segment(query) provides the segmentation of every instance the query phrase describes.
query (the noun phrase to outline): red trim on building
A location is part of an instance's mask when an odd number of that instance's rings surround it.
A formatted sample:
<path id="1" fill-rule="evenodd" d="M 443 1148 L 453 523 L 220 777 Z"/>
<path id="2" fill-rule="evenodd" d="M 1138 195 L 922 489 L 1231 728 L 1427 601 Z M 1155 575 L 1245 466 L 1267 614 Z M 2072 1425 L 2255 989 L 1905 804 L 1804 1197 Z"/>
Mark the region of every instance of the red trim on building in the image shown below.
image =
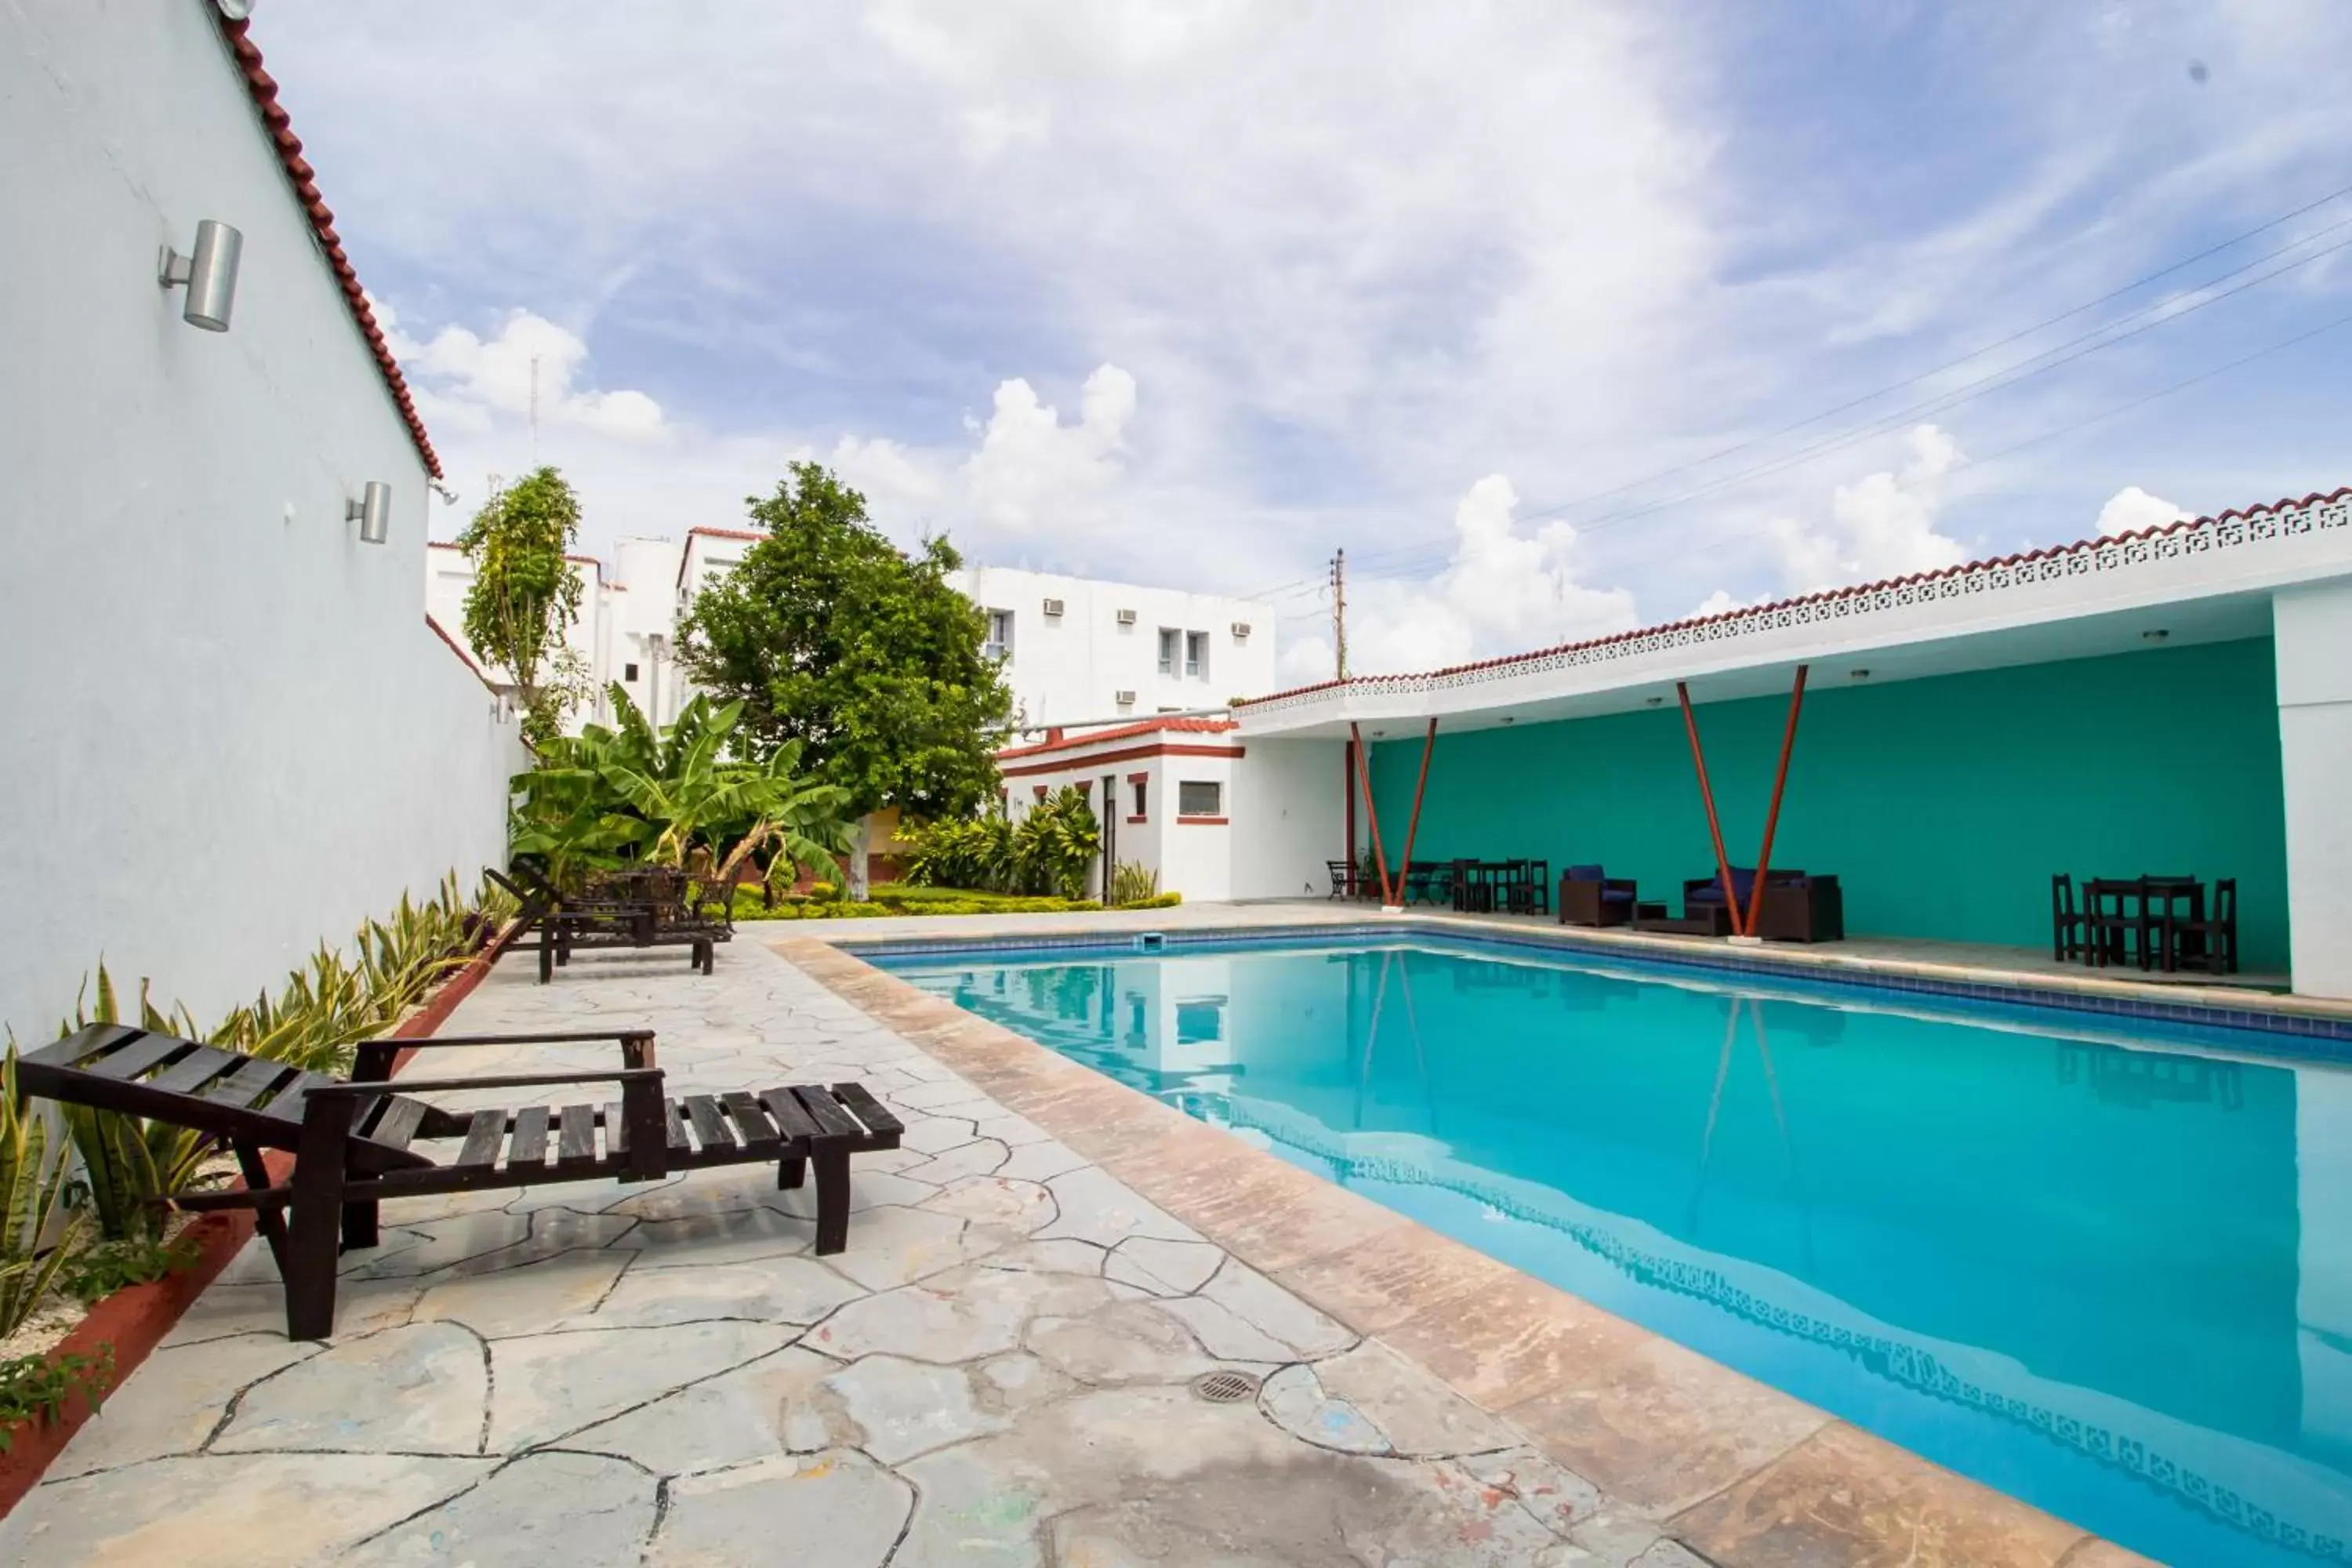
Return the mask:
<path id="1" fill-rule="evenodd" d="M 1242 746 L 1221 747 L 1173 744 L 1162 744 L 1133 747 L 1096 755 L 1000 768 L 1002 775 L 1023 776 L 1067 771 L 1073 768 L 1106 764 L 1147 757 L 1175 756 L 1194 756 L 1238 760 L 1246 754 Z"/>
<path id="2" fill-rule="evenodd" d="M 443 470 L 394 355 L 333 226 L 333 214 L 322 201 L 312 166 L 302 157 L 303 142 L 290 131 L 290 118 L 278 100 L 279 88 L 264 68 L 261 52 L 248 37 L 249 22 L 222 18 L 219 24 L 253 101 L 320 247 L 323 258 L 337 279 L 355 324 L 375 357 L 381 375 L 429 473 L 435 479 L 443 477 Z"/>
<path id="3" fill-rule="evenodd" d="M 1187 816 L 1180 815 L 1177 819 L 1178 825 L 1227 826 L 1230 818 L 1223 816 Z"/>
<path id="4" fill-rule="evenodd" d="M 1378 689 L 1388 680 L 1426 679 L 1530 662 L 1556 654 L 1605 646 L 1669 631 L 1738 619 L 1764 617 L 1798 605 L 1832 601 L 1909 584 L 2074 554 L 2108 542 L 2157 538 L 2270 512 L 2297 510 L 2352 499 L 2352 486 L 2325 494 L 2315 492 L 2298 500 L 2290 498 L 2205 517 L 1972 562 L 1934 571 L 1822 591 L 1704 616 L 1639 627 L 1616 634 L 1427 670 L 1321 681 L 1238 701 L 1238 709 L 1319 691 L 1358 687 Z"/>
<path id="5" fill-rule="evenodd" d="M 479 665 L 465 647 L 444 628 L 431 614 L 427 613 L 425 617 L 426 625 L 460 659 L 470 671 L 488 685 L 488 679 Z"/>
<path id="6" fill-rule="evenodd" d="M 1125 819 L 1128 825 L 1147 825 L 1149 820 L 1145 816 L 1130 816 Z"/>
<path id="7" fill-rule="evenodd" d="M 756 542 L 771 537 L 767 532 L 698 526 L 688 529 L 681 551 L 680 563 L 675 584 L 680 588 L 684 586 L 688 563 L 691 558 L 693 540 L 698 536 Z"/>
<path id="8" fill-rule="evenodd" d="M 1235 720 L 1189 717 L 1169 717 L 1144 721 L 1082 735 L 1064 737 L 1059 731 L 1048 730 L 1048 740 L 1035 744 L 1001 748 L 997 754 L 1000 761 L 1053 752 L 1071 750 L 1123 740 L 1140 735 L 1159 732 L 1223 733 L 1240 727 Z"/>
<path id="9" fill-rule="evenodd" d="M 1048 795 L 1048 786 L 1042 784 L 1032 785 L 1034 795 L 1036 801 L 1041 804 L 1045 801 Z"/>

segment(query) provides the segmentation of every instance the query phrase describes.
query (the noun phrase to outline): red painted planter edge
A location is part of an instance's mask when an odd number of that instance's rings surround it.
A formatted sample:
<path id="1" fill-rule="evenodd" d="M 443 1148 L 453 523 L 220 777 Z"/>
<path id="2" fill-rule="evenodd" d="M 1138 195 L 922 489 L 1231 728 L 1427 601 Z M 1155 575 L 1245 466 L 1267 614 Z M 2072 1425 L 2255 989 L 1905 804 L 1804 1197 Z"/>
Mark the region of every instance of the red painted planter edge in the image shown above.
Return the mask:
<path id="1" fill-rule="evenodd" d="M 196 1298 L 221 1273 L 254 1234 L 256 1217 L 249 1212 L 222 1211 L 195 1216 L 183 1233 L 198 1237 L 198 1256 L 192 1267 L 150 1283 L 126 1287 L 94 1305 L 86 1318 L 48 1353 L 52 1363 L 69 1354 L 95 1358 L 106 1343 L 113 1345 L 113 1385 L 118 1387 L 151 1354 Z M 0 1457 L 0 1517 L 5 1517 L 40 1480 L 67 1443 L 93 1413 L 86 1399 L 76 1396 L 54 1421 L 18 1421 L 12 1429 L 12 1447 Z M 444 981 L 427 999 L 390 1030 L 392 1039 L 423 1039 L 437 1031 L 520 933 L 511 921 L 492 942 Z M 268 1151 L 263 1157 L 274 1183 L 286 1180 L 294 1163 L 290 1154 Z M 397 1074 L 416 1053 L 413 1048 L 398 1053 L 392 1071 Z"/>

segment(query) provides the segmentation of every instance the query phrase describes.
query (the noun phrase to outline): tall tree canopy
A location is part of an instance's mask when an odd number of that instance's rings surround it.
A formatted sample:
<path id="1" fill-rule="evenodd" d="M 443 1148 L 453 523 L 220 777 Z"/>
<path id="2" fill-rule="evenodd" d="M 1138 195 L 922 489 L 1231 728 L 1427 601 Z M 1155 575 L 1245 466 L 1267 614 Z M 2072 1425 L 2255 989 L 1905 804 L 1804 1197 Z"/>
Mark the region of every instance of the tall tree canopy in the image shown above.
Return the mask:
<path id="1" fill-rule="evenodd" d="M 464 634 L 479 659 L 507 670 L 516 684 L 526 741 L 536 747 L 559 733 L 563 715 L 582 693 L 584 674 L 565 642 L 566 630 L 579 611 L 583 587 L 578 570 L 566 557 L 579 530 L 581 511 L 575 493 L 555 468 L 543 466 L 511 485 L 496 488 L 457 541 L 476 569 L 464 607 Z"/>
<path id="2" fill-rule="evenodd" d="M 797 461 L 772 496 L 748 500 L 749 513 L 767 531 L 731 572 L 705 588 L 679 628 L 679 658 L 703 689 L 745 704 L 744 727 L 765 742 L 801 742 L 803 769 L 845 790 L 856 813 L 892 805 L 921 818 L 966 815 L 995 792 L 994 752 L 1011 711 L 1011 697 L 993 661 L 984 658 L 985 616 L 946 580 L 961 560 L 945 540 L 929 540 L 912 558 L 893 546 L 867 520 L 865 498 L 819 464 Z"/>

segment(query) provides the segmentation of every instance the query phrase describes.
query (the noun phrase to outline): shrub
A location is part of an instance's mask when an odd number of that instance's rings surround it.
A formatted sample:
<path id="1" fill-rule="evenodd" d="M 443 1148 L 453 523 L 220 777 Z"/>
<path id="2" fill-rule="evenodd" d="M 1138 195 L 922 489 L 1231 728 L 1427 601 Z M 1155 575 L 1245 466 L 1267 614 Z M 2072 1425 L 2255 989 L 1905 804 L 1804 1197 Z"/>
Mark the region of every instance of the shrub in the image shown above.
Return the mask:
<path id="1" fill-rule="evenodd" d="M 47 1125 L 39 1116 L 28 1114 L 16 1082 L 16 1053 L 12 1043 L 0 1065 L 0 1339 L 13 1333 L 31 1316 L 62 1264 L 79 1221 L 69 1221 L 67 1236 L 46 1254 L 40 1246 L 59 1204 L 68 1173 L 62 1150 L 50 1150 Z"/>
<path id="2" fill-rule="evenodd" d="M 1081 897 L 1101 843 L 1100 826 L 1084 792 L 1071 784 L 1032 807 L 1016 824 L 996 814 L 923 825 L 901 833 L 914 847 L 907 860 L 906 880 L 911 884 L 1076 900 Z"/>
<path id="3" fill-rule="evenodd" d="M 1171 891 L 1117 906 L 1120 908 L 1146 910 L 1176 907 L 1182 903 L 1181 892 Z"/>
<path id="4" fill-rule="evenodd" d="M 1108 903 L 1114 908 L 1140 906 L 1159 894 L 1159 874 L 1156 868 L 1147 868 L 1139 862 L 1129 861 L 1118 865 L 1113 871 Z"/>
<path id="5" fill-rule="evenodd" d="M 12 1448 L 15 1425 L 21 1421 L 54 1422 L 62 1415 L 68 1398 L 79 1392 L 95 1411 L 113 1379 L 112 1345 L 101 1345 L 97 1358 L 68 1354 L 54 1359 L 37 1353 L 0 1361 L 0 1454 Z"/>
<path id="6" fill-rule="evenodd" d="M 194 1266 L 201 1251 L 196 1237 L 184 1232 L 168 1242 L 152 1236 L 138 1236 L 100 1242 L 68 1258 L 61 1273 L 64 1291 L 88 1305 L 126 1287 L 151 1282 Z"/>

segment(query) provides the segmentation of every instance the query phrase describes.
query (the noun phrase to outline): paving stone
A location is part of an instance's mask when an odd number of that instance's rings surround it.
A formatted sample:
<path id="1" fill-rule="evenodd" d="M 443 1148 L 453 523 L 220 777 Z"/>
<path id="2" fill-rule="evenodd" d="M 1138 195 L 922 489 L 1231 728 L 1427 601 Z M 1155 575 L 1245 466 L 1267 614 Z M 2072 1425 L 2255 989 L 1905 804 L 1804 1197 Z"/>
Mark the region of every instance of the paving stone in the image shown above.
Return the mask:
<path id="1" fill-rule="evenodd" d="M 1005 1426 L 1008 1416 L 983 1410 L 974 1394 L 969 1373 L 961 1366 L 940 1366 L 872 1354 L 828 1376 L 822 1386 L 835 1398 L 856 1434 L 855 1445 L 886 1465 Z"/>
<path id="2" fill-rule="evenodd" d="M 1109 1253 L 1091 1244 L 1068 1238 L 1045 1241 L 1023 1241 L 989 1254 L 977 1266 L 982 1268 L 1101 1276 Z"/>
<path id="3" fill-rule="evenodd" d="M 1181 1322 L 1211 1354 L 1221 1359 L 1264 1363 L 1282 1363 L 1298 1359 L 1293 1348 L 1258 1330 L 1216 1301 L 1201 1297 L 1168 1297 L 1164 1291 L 1157 1291 L 1156 1309 Z"/>
<path id="4" fill-rule="evenodd" d="M 635 1270 L 622 1278 L 593 1311 L 567 1321 L 567 1326 L 609 1328 L 655 1327 L 709 1319 L 735 1319 L 807 1325 L 866 1292 L 813 1258 L 794 1256 L 743 1265 Z"/>
<path id="5" fill-rule="evenodd" d="M 583 1251 L 567 1253 L 506 1270 L 457 1278 L 427 1289 L 415 1306 L 416 1321 L 448 1321 L 463 1323 L 486 1338 L 493 1339 L 543 1332 L 561 1321 L 590 1313 L 613 1288 L 631 1261 L 627 1252 Z"/>
<path id="6" fill-rule="evenodd" d="M 1087 1158 L 1058 1142 L 1045 1142 L 1014 1147 L 1007 1160 L 994 1173 L 1003 1178 L 1042 1182 L 1086 1167 L 1091 1163 Z"/>
<path id="7" fill-rule="evenodd" d="M 997 1241 L 988 1235 L 967 1235 L 971 1224 L 957 1216 L 900 1206 L 885 1206 L 865 1213 L 852 1227 L 846 1250 L 826 1260 L 829 1265 L 868 1289 L 886 1290 L 971 1261 L 995 1247 Z"/>
<path id="8" fill-rule="evenodd" d="M 1051 1136 L 1045 1130 L 1024 1118 L 1011 1114 L 997 1114 L 977 1118 L 974 1127 L 979 1136 L 994 1139 L 1016 1149 L 1046 1142 Z"/>
<path id="9" fill-rule="evenodd" d="M 930 1212 L 955 1215 L 988 1227 L 1026 1237 L 1045 1226 L 1055 1217 L 1056 1208 L 1051 1193 L 1040 1184 L 982 1175 L 961 1179 L 921 1202 L 919 1206 Z"/>
<path id="10" fill-rule="evenodd" d="M 713 1214 L 698 1214 L 674 1219 L 643 1221 L 614 1245 L 635 1252 L 635 1269 L 717 1267 L 807 1252 L 814 1241 L 814 1222 L 767 1205 Z"/>
<path id="11" fill-rule="evenodd" d="M 1008 1146 L 993 1139 L 978 1139 L 949 1150 L 919 1165 L 907 1168 L 902 1178 L 943 1186 L 971 1177 L 997 1174 L 1012 1155 Z"/>
<path id="12" fill-rule="evenodd" d="M 1268 1415 L 1304 1441 L 1360 1452 L 1383 1452 L 1424 1458 L 1489 1453 L 1512 1447 L 1518 1440 L 1511 1430 L 1384 1346 L 1370 1342 L 1316 1364 L 1286 1366 L 1268 1379 L 1260 1397 Z"/>
<path id="13" fill-rule="evenodd" d="M 249 1334 L 272 1335 L 283 1340 L 287 1329 L 284 1288 L 274 1280 L 265 1285 L 213 1285 L 199 1297 L 163 1342 L 163 1346 L 187 1345 Z M 334 1329 L 337 1338 L 348 1339 L 408 1322 L 426 1286 L 420 1279 L 382 1280 L 345 1279 L 339 1282 Z"/>
<path id="14" fill-rule="evenodd" d="M 280 1333 L 257 1333 L 159 1349 L 102 1405 L 101 1418 L 85 1423 L 48 1468 L 47 1478 L 56 1479 L 171 1455 L 192 1453 L 203 1446 L 237 1393 L 247 1385 L 320 1352 L 317 1343 L 287 1341 Z"/>
<path id="15" fill-rule="evenodd" d="M 551 1439 L 782 1347 L 797 1331 L 768 1325 L 718 1321 L 654 1329 L 566 1331 L 493 1342 L 490 1448 L 507 1453 Z"/>
<path id="16" fill-rule="evenodd" d="M 1203 1352 L 1193 1336 L 1156 1309 L 1160 1303 L 1113 1302 L 1083 1317 L 1040 1316 L 1029 1328 L 1025 1342 L 1029 1349 L 1050 1366 L 1076 1381 L 1094 1385 L 1181 1383 L 1215 1368 L 1218 1363 Z"/>
<path id="17" fill-rule="evenodd" d="M 1210 1243 L 1165 1240 L 1150 1237 L 1132 1237 L 1119 1246 L 1117 1255 L 1170 1290 L 1181 1295 L 1197 1290 L 1216 1273 L 1225 1256 L 1222 1250 Z"/>
<path id="18" fill-rule="evenodd" d="M 690 1216 L 717 1215 L 772 1205 L 782 1194 L 775 1190 L 775 1172 L 773 1164 L 716 1167 L 692 1172 L 680 1180 L 635 1193 L 613 1204 L 607 1211 L 649 1221 L 675 1220 Z"/>
<path id="19" fill-rule="evenodd" d="M 640 1222 L 627 1215 L 584 1212 L 562 1207 L 538 1208 L 528 1215 L 529 1237 L 520 1243 L 465 1258 L 450 1267 L 440 1278 L 461 1277 L 518 1267 L 575 1250 L 591 1250 L 612 1246 L 635 1228 Z"/>
<path id="20" fill-rule="evenodd" d="M 850 1209 L 853 1215 L 885 1205 L 916 1205 L 938 1194 L 940 1182 L 917 1180 L 898 1173 L 865 1169 L 853 1164 Z M 816 1212 L 816 1194 L 813 1174 L 797 1189 L 773 1192 L 768 1200 L 774 1210 L 812 1223 Z"/>
<path id="21" fill-rule="evenodd" d="M 337 1343 L 257 1384 L 245 1394 L 233 1418 L 210 1447 L 216 1455 L 258 1449 L 462 1454 L 480 1453 L 488 1377 L 482 1342 L 454 1324 L 419 1323 Z"/>
<path id="22" fill-rule="evenodd" d="M 352 1272 L 356 1279 L 407 1279 L 433 1273 L 471 1258 L 527 1243 L 530 1230 L 530 1216 L 499 1210 L 483 1210 L 433 1223 L 425 1238 L 414 1245 L 386 1249 Z"/>
<path id="23" fill-rule="evenodd" d="M 952 1076 L 921 1082 L 897 1092 L 890 1097 L 891 1103 L 919 1111 L 939 1108 L 980 1098 L 971 1086 Z M 990 1110 L 997 1109 L 990 1102 Z"/>
<path id="24" fill-rule="evenodd" d="M 1477 1483 L 1508 1492 L 1547 1529 L 1563 1535 L 1598 1515 L 1606 1500 L 1601 1490 L 1586 1479 L 1560 1466 L 1534 1448 L 1519 1448 L 1497 1454 L 1481 1456 L 1466 1462 Z"/>
<path id="25" fill-rule="evenodd" d="M 823 1405 L 816 1386 L 841 1369 L 839 1363 L 793 1345 L 576 1432 L 564 1440 L 568 1448 L 620 1455 L 660 1475 L 677 1475 L 734 1466 L 791 1450 L 814 1451 L 851 1442 L 855 1435 L 836 1399 Z"/>
<path id="26" fill-rule="evenodd" d="M 845 1306 L 808 1335 L 809 1347 L 846 1360 L 881 1352 L 934 1363 L 963 1362 L 1011 1350 L 1020 1343 L 1023 1325 L 1033 1316 L 1082 1312 L 1108 1304 L 1111 1299 L 1102 1280 L 1076 1276 L 966 1268 L 872 1296 Z"/>
<path id="27" fill-rule="evenodd" d="M 502 1563 L 561 1565 L 564 1568 L 634 1568 L 656 1520 L 657 1481 L 635 1465 L 588 1454 L 537 1452 L 510 1462 L 471 1490 L 372 1540 L 340 1563 L 351 1568 L 398 1568 Z"/>
<path id="28" fill-rule="evenodd" d="M 922 1116 L 909 1110 L 905 1117 L 905 1130 L 901 1138 L 902 1148 L 915 1150 L 926 1158 L 971 1142 L 979 1136 L 971 1120 Z"/>
<path id="29" fill-rule="evenodd" d="M 645 1558 L 649 1568 L 730 1568 L 746 1561 L 746 1543 L 793 1542 L 788 1559 L 798 1568 L 877 1568 L 889 1554 L 913 1503 L 912 1488 L 855 1451 L 837 1449 L 813 1456 L 782 1455 L 728 1470 L 690 1477 L 672 1483 L 664 1521 Z"/>
<path id="30" fill-rule="evenodd" d="M 1340 1352 L 1356 1342 L 1358 1336 L 1346 1327 L 1321 1313 L 1262 1275 L 1230 1258 L 1200 1289 L 1200 1296 L 1227 1309 L 1251 1326 L 1286 1345 L 1301 1356 L 1311 1358 Z"/>
<path id="31" fill-rule="evenodd" d="M 490 1471 L 495 1461 L 475 1458 L 338 1454 L 166 1458 L 39 1487 L 0 1521 L 0 1561 L 22 1566 L 86 1564 L 121 1568 L 164 1563 L 183 1568 L 306 1568 L 329 1561 L 350 1545 L 459 1491 Z"/>
<path id="32" fill-rule="evenodd" d="M 1106 1247 L 1115 1247 L 1132 1236 L 1183 1241 L 1201 1241 L 1198 1234 L 1145 1201 L 1098 1167 L 1086 1166 L 1046 1181 L 1059 1207 L 1059 1218 L 1037 1233 L 1042 1239 L 1068 1236 Z"/>

